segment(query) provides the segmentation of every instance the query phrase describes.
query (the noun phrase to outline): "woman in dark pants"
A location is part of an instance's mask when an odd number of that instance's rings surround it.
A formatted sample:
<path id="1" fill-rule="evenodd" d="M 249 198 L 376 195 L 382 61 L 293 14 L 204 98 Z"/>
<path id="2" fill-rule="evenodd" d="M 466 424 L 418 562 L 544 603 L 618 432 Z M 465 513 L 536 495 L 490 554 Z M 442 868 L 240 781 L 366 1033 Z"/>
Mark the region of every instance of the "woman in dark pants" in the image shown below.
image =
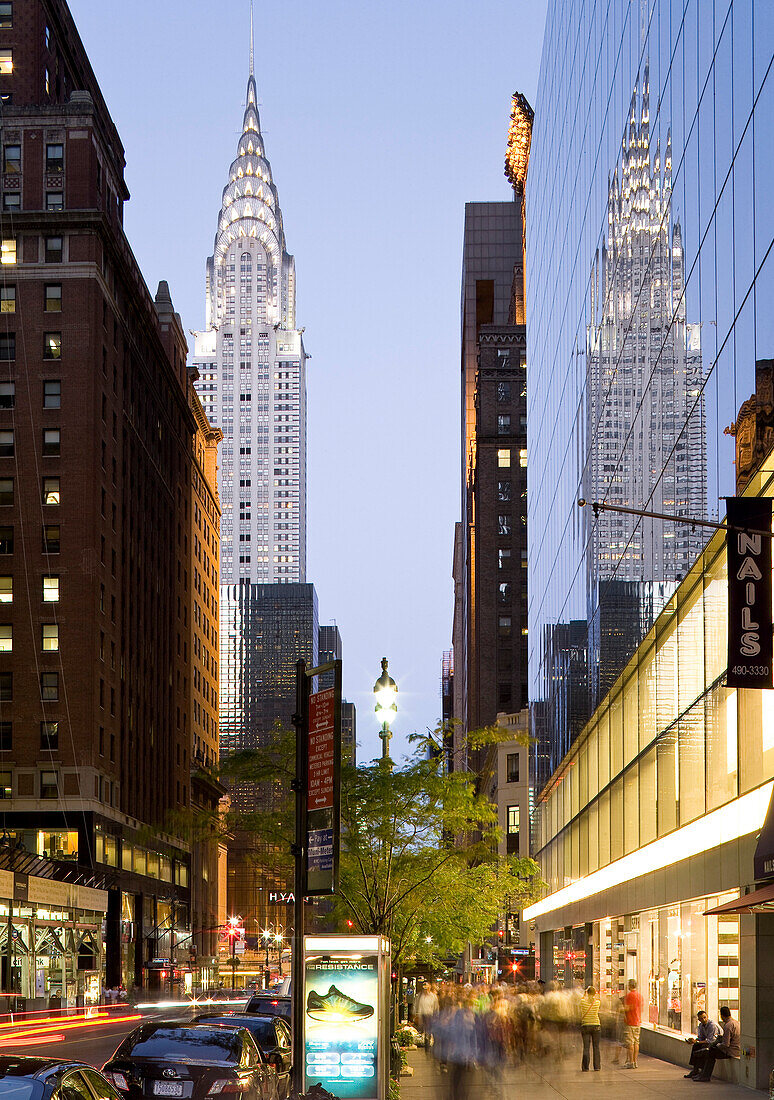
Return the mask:
<path id="1" fill-rule="evenodd" d="M 601 1067 L 600 1054 L 600 1025 L 599 1016 L 600 998 L 593 986 L 588 986 L 580 1002 L 580 1021 L 583 1044 L 582 1071 L 589 1071 L 590 1050 L 593 1046 L 593 1062 L 595 1071 L 599 1071 Z"/>

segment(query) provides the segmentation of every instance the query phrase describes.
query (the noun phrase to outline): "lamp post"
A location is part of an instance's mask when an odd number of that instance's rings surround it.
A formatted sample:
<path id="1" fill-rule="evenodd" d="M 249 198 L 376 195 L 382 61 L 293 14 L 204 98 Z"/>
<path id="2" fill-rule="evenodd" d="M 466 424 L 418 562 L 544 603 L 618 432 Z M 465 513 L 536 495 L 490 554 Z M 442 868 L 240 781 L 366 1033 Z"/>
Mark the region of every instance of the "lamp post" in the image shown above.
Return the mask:
<path id="1" fill-rule="evenodd" d="M 382 760 L 390 759 L 389 748 L 389 742 L 392 736 L 390 726 L 397 713 L 397 686 L 394 680 L 388 674 L 388 659 L 384 656 L 381 661 L 382 671 L 373 688 L 376 700 L 375 713 L 382 726 L 380 736 L 383 742 L 382 755 Z"/>
<path id="2" fill-rule="evenodd" d="M 279 977 L 283 977 L 282 962 L 283 936 L 282 932 L 277 932 L 274 937 L 278 953 L 278 971 Z"/>
<path id="3" fill-rule="evenodd" d="M 267 929 L 262 932 L 262 936 L 265 952 L 264 988 L 268 990 L 270 983 L 270 969 L 269 946 L 272 936 L 271 930 Z"/>

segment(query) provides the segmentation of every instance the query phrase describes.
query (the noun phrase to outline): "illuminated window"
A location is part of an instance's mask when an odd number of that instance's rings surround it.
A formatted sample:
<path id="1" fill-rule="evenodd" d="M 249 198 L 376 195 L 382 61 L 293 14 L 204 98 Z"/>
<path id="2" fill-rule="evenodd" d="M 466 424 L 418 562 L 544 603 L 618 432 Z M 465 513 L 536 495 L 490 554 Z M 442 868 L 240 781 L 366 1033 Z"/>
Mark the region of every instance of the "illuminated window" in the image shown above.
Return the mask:
<path id="1" fill-rule="evenodd" d="M 511 453 L 509 448 L 502 448 L 497 451 L 498 466 L 502 468 L 510 468 L 511 462 Z"/>
<path id="2" fill-rule="evenodd" d="M 45 575 L 42 579 L 43 602 L 50 603 L 54 603 L 59 602 L 60 596 L 60 580 L 58 576 Z"/>
<path id="3" fill-rule="evenodd" d="M 0 312 L 5 313 L 14 313 L 16 304 L 16 287 L 12 285 L 0 287 Z"/>
<path id="4" fill-rule="evenodd" d="M 5 238 L 0 243 L 0 264 L 5 265 L 15 265 L 17 261 L 17 248 L 15 239 Z"/>
<path id="5" fill-rule="evenodd" d="M 0 335 L 0 361 L 13 361 L 16 357 L 16 342 L 14 333 L 4 333 Z"/>
<path id="6" fill-rule="evenodd" d="M 45 289 L 45 303 L 44 307 L 46 312 L 61 312 L 62 306 L 62 288 L 61 284 L 46 284 Z"/>
<path id="7" fill-rule="evenodd" d="M 43 445 L 42 454 L 45 456 L 58 456 L 60 453 L 60 429 L 49 429 L 44 431 L 43 436 Z"/>
<path id="8" fill-rule="evenodd" d="M 13 72 L 13 51 L 9 48 L 0 48 L 0 76 L 5 75 L 11 75 Z"/>
<path id="9" fill-rule="evenodd" d="M 9 771 L 0 771 L 0 799 L 8 799 L 12 798 L 12 773 Z"/>
<path id="10" fill-rule="evenodd" d="M 57 778 L 56 772 L 50 771 L 42 771 L 40 775 L 40 795 L 41 799 L 54 799 L 58 798 Z"/>
<path id="11" fill-rule="evenodd" d="M 12 13 L 13 6 L 11 0 L 4 0 L 4 2 L 0 2 L 0 29 L 9 29 L 13 26 Z"/>
<path id="12" fill-rule="evenodd" d="M 518 854 L 519 848 L 520 810 L 520 806 L 507 806 L 507 823 L 506 830 L 507 854 Z"/>
<path id="13" fill-rule="evenodd" d="M 21 173 L 21 144 L 7 144 L 3 146 L 3 171 L 7 174 L 17 174 Z"/>
<path id="14" fill-rule="evenodd" d="M 13 409 L 15 406 L 15 382 L 0 382 L 0 409 Z"/>
<path id="15" fill-rule="evenodd" d="M 527 448 L 522 448 L 519 452 L 519 458 L 521 468 L 526 468 L 527 464 Z"/>
<path id="16" fill-rule="evenodd" d="M 59 725 L 58 721 L 42 721 L 40 724 L 40 749 L 47 751 L 53 751 L 58 750 L 58 739 Z"/>
<path id="17" fill-rule="evenodd" d="M 43 480 L 43 505 L 60 505 L 60 481 L 59 477 L 45 477 Z"/>
<path id="18" fill-rule="evenodd" d="M 37 832 L 37 854 L 45 858 L 75 860 L 78 856 L 78 832 L 73 830 L 55 832 L 43 831 Z"/>
<path id="19" fill-rule="evenodd" d="M 64 168 L 63 157 L 63 145 L 59 143 L 50 143 L 46 145 L 46 172 L 50 174 L 62 173 Z"/>
<path id="20" fill-rule="evenodd" d="M 11 652 L 13 648 L 13 629 L 11 624 L 0 624 L 0 652 Z"/>
<path id="21" fill-rule="evenodd" d="M 61 359 L 62 343 L 61 333 L 50 332 L 44 334 L 44 346 L 43 359 Z"/>
<path id="22" fill-rule="evenodd" d="M 9 604 L 13 602 L 13 576 L 0 576 L 0 604 Z"/>
<path id="23" fill-rule="evenodd" d="M 43 672 L 41 675 L 41 699 L 45 702 L 54 702 L 59 700 L 59 685 L 58 672 Z"/>
<path id="24" fill-rule="evenodd" d="M 14 482 L 12 478 L 0 478 L 0 506 L 12 506 L 14 502 Z"/>
<path id="25" fill-rule="evenodd" d="M 55 652 L 59 650 L 59 633 L 58 624 L 42 624 L 42 647 L 43 651 Z"/>
<path id="26" fill-rule="evenodd" d="M 49 380 L 43 382 L 43 408 L 55 408 L 57 409 L 61 407 L 61 381 L 57 380 Z"/>

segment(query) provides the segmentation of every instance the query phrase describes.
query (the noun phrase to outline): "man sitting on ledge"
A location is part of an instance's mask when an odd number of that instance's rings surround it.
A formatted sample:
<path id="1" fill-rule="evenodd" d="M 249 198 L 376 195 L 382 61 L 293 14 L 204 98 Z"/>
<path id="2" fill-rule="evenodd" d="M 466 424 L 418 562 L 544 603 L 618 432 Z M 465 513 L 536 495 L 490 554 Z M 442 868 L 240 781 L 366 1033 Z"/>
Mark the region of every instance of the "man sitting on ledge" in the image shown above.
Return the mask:
<path id="1" fill-rule="evenodd" d="M 710 1081 L 716 1060 L 731 1058 L 739 1060 L 741 1056 L 740 1029 L 738 1022 L 732 1019 L 730 1009 L 724 1005 L 720 1010 L 723 1031 L 722 1038 L 705 1049 L 698 1052 L 695 1059 L 696 1075 L 693 1080 L 704 1082 Z"/>
<path id="2" fill-rule="evenodd" d="M 702 1010 L 698 1012 L 698 1021 L 697 1039 L 691 1038 L 685 1040 L 692 1044 L 690 1059 L 690 1071 L 683 1076 L 692 1079 L 697 1076 L 696 1062 L 699 1054 L 721 1038 L 722 1032 L 718 1024 L 710 1019 L 706 1011 Z"/>

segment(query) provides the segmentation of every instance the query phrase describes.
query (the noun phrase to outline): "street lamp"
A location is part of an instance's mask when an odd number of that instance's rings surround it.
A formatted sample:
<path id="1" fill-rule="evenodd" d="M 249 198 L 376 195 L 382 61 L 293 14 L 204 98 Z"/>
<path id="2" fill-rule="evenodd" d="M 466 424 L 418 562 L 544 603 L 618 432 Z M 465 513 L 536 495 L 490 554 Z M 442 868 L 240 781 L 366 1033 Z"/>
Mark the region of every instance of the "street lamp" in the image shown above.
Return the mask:
<path id="1" fill-rule="evenodd" d="M 390 726 L 397 713 L 397 686 L 394 680 L 388 675 L 388 661 L 386 657 L 381 660 L 382 673 L 373 688 L 376 700 L 375 712 L 382 725 L 380 736 L 383 742 L 382 760 L 389 759 L 389 743 L 391 736 Z"/>
<path id="2" fill-rule="evenodd" d="M 269 948 L 269 944 L 272 938 L 272 933 L 268 928 L 262 932 L 262 936 L 265 952 L 265 962 L 264 983 L 267 990 L 269 989 L 270 981 L 270 969 Z"/>

